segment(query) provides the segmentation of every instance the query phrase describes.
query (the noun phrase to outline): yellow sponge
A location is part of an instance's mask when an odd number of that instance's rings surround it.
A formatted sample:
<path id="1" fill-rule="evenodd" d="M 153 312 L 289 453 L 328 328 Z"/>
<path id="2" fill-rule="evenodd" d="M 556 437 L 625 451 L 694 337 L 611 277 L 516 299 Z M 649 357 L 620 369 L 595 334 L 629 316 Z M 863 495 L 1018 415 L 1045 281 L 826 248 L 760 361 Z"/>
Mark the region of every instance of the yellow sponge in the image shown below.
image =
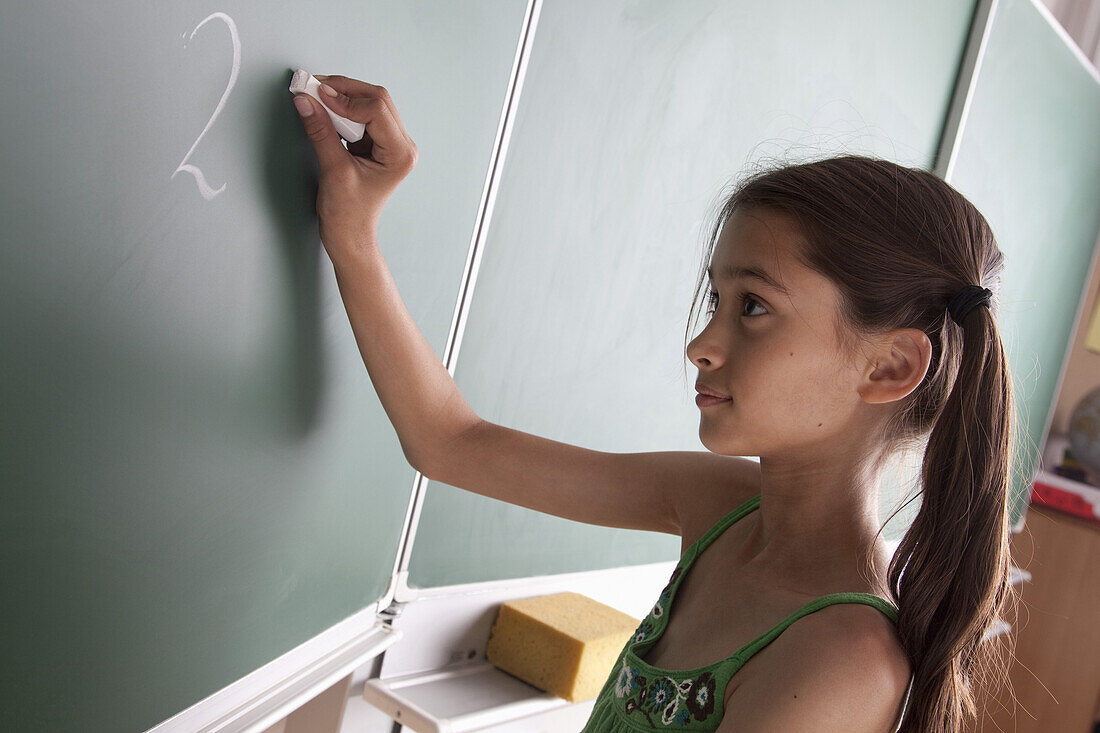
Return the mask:
<path id="1" fill-rule="evenodd" d="M 496 667 L 536 687 L 572 702 L 590 699 L 598 694 L 611 671 L 620 651 L 633 635 L 640 621 L 616 609 L 577 593 L 563 592 L 554 594 L 508 601 L 502 604 L 492 628 L 486 651 L 487 658 Z"/>

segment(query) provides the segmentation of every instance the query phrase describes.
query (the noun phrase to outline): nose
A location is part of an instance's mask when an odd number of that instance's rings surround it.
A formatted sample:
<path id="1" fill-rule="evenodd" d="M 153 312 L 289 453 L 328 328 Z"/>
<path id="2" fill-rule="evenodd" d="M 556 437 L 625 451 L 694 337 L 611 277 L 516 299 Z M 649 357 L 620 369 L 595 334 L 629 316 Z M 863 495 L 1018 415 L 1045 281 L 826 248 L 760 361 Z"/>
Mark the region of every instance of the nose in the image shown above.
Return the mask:
<path id="1" fill-rule="evenodd" d="M 709 324 L 687 345 L 686 355 L 693 364 L 700 368 L 712 368 L 723 363 L 722 351 L 720 346 L 709 332 Z"/>

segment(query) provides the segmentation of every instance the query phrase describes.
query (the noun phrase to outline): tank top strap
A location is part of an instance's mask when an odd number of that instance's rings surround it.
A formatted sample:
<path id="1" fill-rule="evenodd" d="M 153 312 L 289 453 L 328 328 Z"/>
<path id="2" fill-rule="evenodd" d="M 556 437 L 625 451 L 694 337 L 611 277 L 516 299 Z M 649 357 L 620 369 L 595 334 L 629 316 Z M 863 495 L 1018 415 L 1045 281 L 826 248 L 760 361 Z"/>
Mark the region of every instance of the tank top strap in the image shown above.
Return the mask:
<path id="1" fill-rule="evenodd" d="M 845 603 L 858 603 L 875 607 L 883 613 L 896 625 L 898 620 L 897 608 L 893 604 L 878 596 L 869 593 L 851 592 L 843 592 L 822 596 L 806 604 L 768 631 L 752 641 L 736 653 L 739 667 L 761 649 L 765 647 L 797 620 L 830 605 Z"/>
<path id="2" fill-rule="evenodd" d="M 758 494 L 744 502 L 720 519 L 698 539 L 693 544 L 688 551 L 694 551 L 695 555 L 699 554 L 732 524 L 759 507 L 762 495 Z"/>

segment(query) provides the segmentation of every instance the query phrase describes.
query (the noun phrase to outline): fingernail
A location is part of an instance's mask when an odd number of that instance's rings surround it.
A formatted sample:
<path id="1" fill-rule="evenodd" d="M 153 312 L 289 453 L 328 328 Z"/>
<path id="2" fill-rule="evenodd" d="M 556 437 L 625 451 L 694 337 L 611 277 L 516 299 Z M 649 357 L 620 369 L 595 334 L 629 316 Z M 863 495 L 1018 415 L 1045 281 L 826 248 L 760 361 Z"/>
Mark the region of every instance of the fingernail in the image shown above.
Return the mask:
<path id="1" fill-rule="evenodd" d="M 337 97 L 337 92 L 333 88 L 326 84 L 323 83 L 319 85 L 321 90 L 328 96 L 333 97 Z"/>
<path id="2" fill-rule="evenodd" d="M 294 104 L 302 117 L 307 117 L 313 114 L 313 108 L 310 102 L 302 95 L 299 95 L 294 98 Z"/>

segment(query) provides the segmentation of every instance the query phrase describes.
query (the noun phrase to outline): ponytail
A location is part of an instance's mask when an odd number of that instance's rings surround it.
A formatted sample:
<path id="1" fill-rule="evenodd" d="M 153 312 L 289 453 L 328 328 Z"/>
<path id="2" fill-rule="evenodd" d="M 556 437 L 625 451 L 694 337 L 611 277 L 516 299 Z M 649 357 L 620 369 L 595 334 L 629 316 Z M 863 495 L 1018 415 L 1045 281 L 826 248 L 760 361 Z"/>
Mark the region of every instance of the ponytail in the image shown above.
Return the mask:
<path id="1" fill-rule="evenodd" d="M 955 382 L 929 437 L 922 464 L 923 505 L 889 565 L 888 579 L 899 606 L 898 632 L 913 669 L 912 687 L 900 733 L 936 733 L 959 730 L 975 712 L 975 682 L 984 680 L 998 661 L 984 636 L 1008 605 L 1013 592 L 1008 577 L 1010 435 L 1013 398 L 1007 363 L 993 317 L 986 308 L 976 307 L 964 318 L 962 327 L 952 321 L 944 327 L 960 329 L 962 336 Z"/>

